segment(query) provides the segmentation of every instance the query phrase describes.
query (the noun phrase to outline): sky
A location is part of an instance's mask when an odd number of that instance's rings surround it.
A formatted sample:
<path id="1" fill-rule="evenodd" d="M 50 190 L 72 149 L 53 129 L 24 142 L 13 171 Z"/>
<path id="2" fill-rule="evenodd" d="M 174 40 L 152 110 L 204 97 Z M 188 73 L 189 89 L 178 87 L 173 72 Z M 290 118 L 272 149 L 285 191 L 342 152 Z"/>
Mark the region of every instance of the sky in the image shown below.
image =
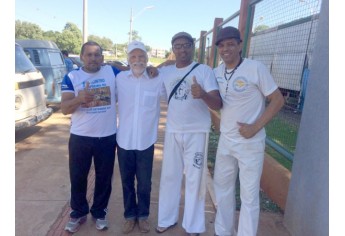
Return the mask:
<path id="1" fill-rule="evenodd" d="M 109 38 L 115 43 L 122 44 L 128 42 L 128 33 L 130 28 L 131 8 L 133 13 L 132 29 L 137 31 L 143 42 L 153 48 L 159 48 L 167 50 L 171 48 L 170 42 L 173 35 L 178 32 L 183 31 L 190 33 L 195 38 L 199 38 L 201 30 L 209 31 L 213 26 L 214 18 L 222 18 L 224 20 L 240 9 L 240 0 L 216 0 L 211 2 L 206 0 L 129 0 L 122 1 L 116 0 L 86 0 L 88 7 L 88 36 L 90 34 Z M 42 30 L 46 31 L 51 30 L 61 32 L 67 22 L 75 23 L 82 32 L 83 26 L 83 0 L 61 0 L 57 1 L 37 0 L 15 0 L 15 19 L 30 22 L 39 25 Z"/>

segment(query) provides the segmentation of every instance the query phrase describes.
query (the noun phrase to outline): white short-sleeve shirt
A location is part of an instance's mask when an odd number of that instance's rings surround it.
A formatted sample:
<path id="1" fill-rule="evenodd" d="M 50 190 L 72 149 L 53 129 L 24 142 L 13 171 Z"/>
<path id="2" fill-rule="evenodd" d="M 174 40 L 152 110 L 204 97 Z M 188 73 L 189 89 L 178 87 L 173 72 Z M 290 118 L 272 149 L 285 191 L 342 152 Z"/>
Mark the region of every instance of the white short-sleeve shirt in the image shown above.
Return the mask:
<path id="1" fill-rule="evenodd" d="M 71 125 L 70 132 L 77 135 L 92 137 L 104 137 L 112 135 L 116 133 L 116 117 L 115 82 L 115 76 L 120 71 L 108 65 L 104 65 L 97 73 L 88 73 L 81 69 L 73 70 L 66 75 L 61 85 L 61 89 L 62 93 L 74 93 L 77 97 L 80 90 L 85 89 L 86 81 L 90 83 L 89 88 L 94 94 L 94 100 L 87 105 L 90 107 L 78 107 L 71 117 Z"/>
<path id="2" fill-rule="evenodd" d="M 211 121 L 209 109 L 205 102 L 201 99 L 194 99 L 191 93 L 191 86 L 193 83 L 193 77 L 194 75 L 197 81 L 206 92 L 208 92 L 219 89 L 213 72 L 209 66 L 201 64 L 186 77 L 172 97 L 168 105 L 166 131 L 175 133 L 196 132 L 210 132 Z M 162 68 L 161 73 L 163 77 L 164 85 L 168 97 L 176 84 L 182 79 L 184 75 L 188 73 L 192 67 L 197 63 L 193 61 L 189 66 L 182 68 L 178 68 L 174 65 L 167 66 Z"/>
<path id="3" fill-rule="evenodd" d="M 267 68 L 260 62 L 248 59 L 244 59 L 241 64 L 234 73 L 231 79 L 227 81 L 224 76 L 225 70 L 225 66 L 223 63 L 214 69 L 215 74 L 219 87 L 223 103 L 223 106 L 221 110 L 221 118 L 220 131 L 230 139 L 237 142 L 251 142 L 264 139 L 266 137 L 264 128 L 257 133 L 254 137 L 247 139 L 240 135 L 238 122 L 252 124 L 261 116 L 265 108 L 265 97 L 271 94 L 278 88 Z M 228 85 L 228 91 L 225 90 Z"/>

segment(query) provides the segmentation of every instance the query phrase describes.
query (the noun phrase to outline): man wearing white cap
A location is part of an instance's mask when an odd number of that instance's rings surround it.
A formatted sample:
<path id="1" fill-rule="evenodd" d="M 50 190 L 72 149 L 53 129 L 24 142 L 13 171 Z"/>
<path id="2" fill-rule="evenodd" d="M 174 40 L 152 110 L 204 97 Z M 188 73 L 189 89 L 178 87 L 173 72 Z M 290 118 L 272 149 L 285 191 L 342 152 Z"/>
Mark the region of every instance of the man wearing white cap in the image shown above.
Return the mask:
<path id="1" fill-rule="evenodd" d="M 151 182 L 154 150 L 154 144 L 157 139 L 157 133 L 160 110 L 160 97 L 164 95 L 162 88 L 162 80 L 160 76 L 150 79 L 146 71 L 148 56 L 144 44 L 137 41 L 133 41 L 127 46 L 128 62 L 131 70 L 120 72 L 116 78 L 116 90 L 118 106 L 118 117 L 119 121 L 117 135 L 118 153 L 119 167 L 122 181 L 125 222 L 123 228 L 123 233 L 130 233 L 138 222 L 139 228 L 142 233 L 147 233 L 150 229 L 150 225 L 148 221 L 150 205 Z M 135 178 L 137 183 L 137 190 L 135 190 Z"/>

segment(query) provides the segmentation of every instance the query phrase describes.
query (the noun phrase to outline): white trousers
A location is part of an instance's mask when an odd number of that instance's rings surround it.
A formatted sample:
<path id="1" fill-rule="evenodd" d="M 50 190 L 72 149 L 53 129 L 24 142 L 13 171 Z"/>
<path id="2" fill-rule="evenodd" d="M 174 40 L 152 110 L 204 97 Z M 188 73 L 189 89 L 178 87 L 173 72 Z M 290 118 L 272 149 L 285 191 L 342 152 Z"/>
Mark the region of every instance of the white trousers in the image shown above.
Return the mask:
<path id="1" fill-rule="evenodd" d="M 205 197 L 199 198 L 204 162 L 205 153 L 206 133 L 170 133 L 166 132 L 165 137 L 162 169 L 160 183 L 158 218 L 158 226 L 165 227 L 172 225 L 178 221 L 183 174 L 185 174 L 185 199 L 182 227 L 189 233 L 203 233 L 205 230 Z"/>
<path id="2" fill-rule="evenodd" d="M 249 143 L 236 143 L 231 141 L 221 134 L 219 140 L 216 158 L 214 177 L 214 188 L 217 204 L 217 210 L 215 222 L 215 233 L 220 236 L 236 236 L 235 225 L 236 200 L 235 198 L 237 174 L 239 170 L 241 207 L 237 236 L 256 236 L 260 210 L 260 201 L 259 197 L 260 185 L 260 181 L 263 165 L 265 144 L 265 140 Z"/>

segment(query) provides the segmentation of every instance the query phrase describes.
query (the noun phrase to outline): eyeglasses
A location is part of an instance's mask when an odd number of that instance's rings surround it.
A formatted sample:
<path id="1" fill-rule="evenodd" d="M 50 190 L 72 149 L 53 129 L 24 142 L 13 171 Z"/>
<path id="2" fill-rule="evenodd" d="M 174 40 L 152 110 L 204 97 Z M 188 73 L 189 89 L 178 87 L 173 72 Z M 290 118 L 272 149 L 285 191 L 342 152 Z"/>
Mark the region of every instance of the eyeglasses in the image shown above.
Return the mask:
<path id="1" fill-rule="evenodd" d="M 181 49 L 183 46 L 184 49 L 188 49 L 191 48 L 192 44 L 190 43 L 186 43 L 184 44 L 174 44 L 173 47 L 175 49 Z"/>

